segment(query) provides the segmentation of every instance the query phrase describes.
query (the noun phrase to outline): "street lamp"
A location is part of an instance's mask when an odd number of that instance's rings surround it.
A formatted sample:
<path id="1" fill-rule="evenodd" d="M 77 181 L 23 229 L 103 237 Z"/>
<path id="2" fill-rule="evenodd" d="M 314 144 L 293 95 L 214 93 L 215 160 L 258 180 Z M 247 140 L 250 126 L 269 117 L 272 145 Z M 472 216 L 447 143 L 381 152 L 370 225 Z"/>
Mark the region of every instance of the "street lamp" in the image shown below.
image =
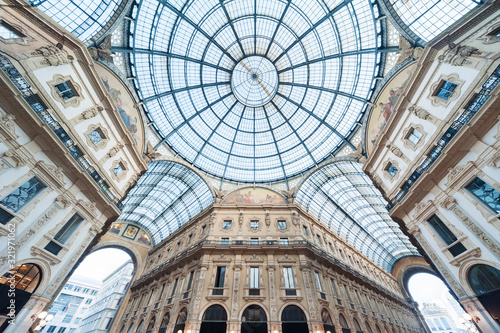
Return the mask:
<path id="1" fill-rule="evenodd" d="M 43 311 L 38 315 L 38 319 L 40 320 L 38 324 L 35 328 L 34 330 L 37 331 L 41 330 L 45 325 L 53 319 L 54 315 L 52 314 L 48 314 L 47 311 Z"/>

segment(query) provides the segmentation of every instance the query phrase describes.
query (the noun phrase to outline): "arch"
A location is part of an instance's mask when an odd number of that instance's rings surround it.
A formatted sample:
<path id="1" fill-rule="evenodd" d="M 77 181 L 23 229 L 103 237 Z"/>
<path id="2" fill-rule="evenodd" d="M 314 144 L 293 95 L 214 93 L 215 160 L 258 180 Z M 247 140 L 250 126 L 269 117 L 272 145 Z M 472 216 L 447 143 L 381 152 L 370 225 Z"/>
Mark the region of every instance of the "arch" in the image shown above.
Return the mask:
<path id="1" fill-rule="evenodd" d="M 186 323 L 188 313 L 186 307 L 182 307 L 179 311 L 177 315 L 175 324 L 173 332 L 178 332 L 179 330 L 184 331 L 185 325 L 185 321 Z"/>
<path id="2" fill-rule="evenodd" d="M 241 316 L 242 320 L 241 321 L 241 333 L 267 333 L 267 315 L 264 309 L 259 305 L 255 304 L 251 304 L 245 308 Z"/>
<path id="3" fill-rule="evenodd" d="M 358 320 L 354 317 L 353 319 L 353 323 L 354 327 L 358 333 L 361 333 L 363 331 L 360 324 Z"/>
<path id="4" fill-rule="evenodd" d="M 403 267 L 401 269 L 399 272 L 392 272 L 397 276 L 395 276 L 402 291 L 405 297 L 413 299 L 409 291 L 408 286 L 409 281 L 413 275 L 420 273 L 426 273 L 431 274 L 442 280 L 442 278 L 429 266 L 417 263 L 418 264 L 410 264 Z M 394 266 L 397 266 L 401 261 L 400 261 Z M 442 282 L 446 284 L 446 280 Z M 402 260 L 408 259 L 407 257 Z M 421 257 L 417 259 L 422 259 Z"/>
<path id="5" fill-rule="evenodd" d="M 167 325 L 169 324 L 170 320 L 170 312 L 168 311 L 166 311 L 162 318 L 162 320 L 160 324 L 160 328 L 158 332 L 161 333 L 165 333 L 167 329 Z"/>
<path id="6" fill-rule="evenodd" d="M 399 228 L 398 224 L 392 220 L 387 211 L 379 207 L 386 207 L 386 202 L 371 180 L 363 171 L 361 163 L 349 160 L 345 160 L 329 164 L 317 170 L 308 177 L 297 190 L 294 203 L 302 206 L 305 210 L 342 237 L 368 257 L 374 261 L 387 271 L 391 272 L 394 265 L 399 259 L 408 256 L 420 256 L 418 252 Z"/>
<path id="7" fill-rule="evenodd" d="M 147 328 L 147 332 L 151 332 L 149 331 L 152 330 L 155 326 L 156 318 L 157 317 L 153 316 L 152 317 L 149 321 L 148 327 Z"/>
<path id="8" fill-rule="evenodd" d="M 374 333 L 374 332 L 371 326 L 368 321 L 365 321 L 365 325 L 368 332 L 369 333 Z"/>
<path id="9" fill-rule="evenodd" d="M 15 313 L 17 314 L 26 304 L 39 287 L 40 283 L 43 278 L 43 274 L 42 269 L 38 265 L 31 263 L 25 263 L 18 265 L 0 276 L 0 315 L 5 316 L 11 311 L 9 307 L 12 296 L 8 297 L 12 289 L 15 289 Z"/>
<path id="10" fill-rule="evenodd" d="M 309 332 L 307 322 L 307 318 L 303 310 L 299 306 L 295 305 L 287 305 L 283 310 L 281 314 L 282 328 L 282 333 L 305 333 Z"/>
<path id="11" fill-rule="evenodd" d="M 468 272 L 467 279 L 468 284 L 480 302 L 486 310 L 497 323 L 500 324 L 500 305 L 498 301 L 500 298 L 500 270 L 490 265 L 484 264 L 477 264 L 472 266 L 471 266 Z"/>
<path id="12" fill-rule="evenodd" d="M 139 323 L 136 330 L 136 333 L 139 333 L 141 331 L 145 321 L 143 318 Z"/>
<path id="13" fill-rule="evenodd" d="M 123 208 L 118 220 L 134 222 L 146 229 L 152 237 L 153 245 L 157 244 L 215 202 L 211 187 L 195 172 L 181 164 L 167 161 L 156 161 L 149 164 L 149 168 L 141 177 L 136 184 L 129 192 L 123 203 Z"/>
<path id="14" fill-rule="evenodd" d="M 341 312 L 339 315 L 339 321 L 340 325 L 342 328 L 342 332 L 345 333 L 350 333 L 351 331 L 349 327 L 349 323 L 347 321 L 345 317 Z"/>
<path id="15" fill-rule="evenodd" d="M 335 327 L 329 311 L 325 308 L 323 308 L 321 313 L 322 323 L 323 321 L 323 326 L 325 333 L 329 332 L 331 333 L 335 333 Z"/>
<path id="16" fill-rule="evenodd" d="M 128 330 L 127 333 L 133 333 L 134 322 L 133 321 L 130 325 Z"/>
<path id="17" fill-rule="evenodd" d="M 203 314 L 202 321 L 200 328 L 200 333 L 225 333 L 227 328 L 227 312 L 224 307 L 218 304 L 213 304 L 206 309 Z"/>

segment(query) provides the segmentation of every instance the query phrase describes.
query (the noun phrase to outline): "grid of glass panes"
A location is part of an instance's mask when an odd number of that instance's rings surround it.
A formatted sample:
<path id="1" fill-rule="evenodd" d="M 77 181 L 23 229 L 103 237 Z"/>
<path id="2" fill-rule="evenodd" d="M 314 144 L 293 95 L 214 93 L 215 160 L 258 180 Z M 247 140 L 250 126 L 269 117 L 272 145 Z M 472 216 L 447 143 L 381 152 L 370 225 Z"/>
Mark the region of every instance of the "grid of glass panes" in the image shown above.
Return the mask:
<path id="1" fill-rule="evenodd" d="M 134 52 L 130 55 L 132 71 L 137 79 L 134 83 L 150 117 L 154 122 L 153 126 L 173 149 L 194 165 L 216 176 L 243 182 L 261 182 L 281 179 L 295 175 L 314 166 L 340 147 L 355 128 L 365 109 L 365 103 L 374 84 L 373 73 L 379 71 L 384 55 L 377 52 L 383 23 L 374 20 L 380 15 L 376 7 L 368 0 L 356 0 L 339 3 L 332 3 L 316 0 L 295 2 L 290 7 L 280 0 L 270 0 L 264 3 L 239 0 L 226 2 L 189 1 L 180 9 L 171 2 L 151 0 L 140 0 L 133 5 L 129 39 Z M 270 60 L 278 71 L 280 85 L 274 98 L 263 107 L 248 107 L 239 102 L 234 96 L 230 86 L 232 70 L 240 60 L 251 55 L 260 55 Z"/>
<path id="2" fill-rule="evenodd" d="M 165 161 L 157 161 L 149 164 L 149 169 L 139 180 L 137 184 L 129 193 L 127 197 L 123 202 L 123 209 L 119 219 L 138 223 L 148 230 L 152 236 L 155 244 L 161 241 L 207 207 L 213 203 L 213 197 L 207 184 L 194 172 L 176 163 Z"/>
<path id="3" fill-rule="evenodd" d="M 422 133 L 417 130 L 418 129 L 413 128 L 409 135 L 407 139 L 413 144 L 416 145 L 420 140 L 422 136 Z"/>
<path id="4" fill-rule="evenodd" d="M 414 0 L 410 1 L 404 0 L 390 0 L 389 2 L 406 25 L 421 38 L 426 42 L 429 41 L 447 28 L 475 7 L 481 1 L 467 0 Z"/>
<path id="5" fill-rule="evenodd" d="M 82 41 L 86 41 L 100 31 L 110 20 L 122 1 L 120 0 L 73 0 L 69 1 L 65 0 L 29 0 L 30 4 L 36 6 L 60 25 L 77 37 Z"/>
<path id="6" fill-rule="evenodd" d="M 230 220 L 224 220 L 223 223 L 223 229 L 231 229 L 232 223 L 232 221 Z"/>
<path id="7" fill-rule="evenodd" d="M 113 171 L 117 176 L 121 174 L 124 170 L 124 168 L 122 164 L 123 163 L 118 163 L 113 169 Z"/>
<path id="8" fill-rule="evenodd" d="M 98 128 L 92 131 L 88 134 L 89 138 L 91 139 L 94 144 L 97 144 L 104 139 L 104 137 L 101 130 Z"/>
<path id="9" fill-rule="evenodd" d="M 253 220 L 251 221 L 250 222 L 250 228 L 254 230 L 259 229 L 259 221 L 257 220 Z"/>
<path id="10" fill-rule="evenodd" d="M 390 217 L 385 207 L 386 203 L 371 181 L 362 170 L 359 162 L 343 161 L 328 165 L 314 173 L 306 180 L 297 193 L 295 201 L 315 216 L 322 222 L 382 267 L 390 272 L 393 264 L 400 258 L 411 255 L 420 255 L 408 239 L 401 231 L 399 227 Z"/>
<path id="11" fill-rule="evenodd" d="M 292 267 L 283 267 L 283 271 L 285 288 L 290 289 L 291 289 L 295 288 L 294 283 L 293 272 Z"/>
<path id="12" fill-rule="evenodd" d="M 60 96 L 66 101 L 67 100 L 72 98 L 76 96 L 75 93 L 70 85 L 71 84 L 67 81 L 60 83 L 55 85 L 55 87 Z"/>
<path id="13" fill-rule="evenodd" d="M 444 100 L 448 100 L 451 96 L 455 89 L 456 89 L 457 85 L 453 83 L 448 81 L 444 81 L 440 86 L 436 94 L 436 96 Z"/>

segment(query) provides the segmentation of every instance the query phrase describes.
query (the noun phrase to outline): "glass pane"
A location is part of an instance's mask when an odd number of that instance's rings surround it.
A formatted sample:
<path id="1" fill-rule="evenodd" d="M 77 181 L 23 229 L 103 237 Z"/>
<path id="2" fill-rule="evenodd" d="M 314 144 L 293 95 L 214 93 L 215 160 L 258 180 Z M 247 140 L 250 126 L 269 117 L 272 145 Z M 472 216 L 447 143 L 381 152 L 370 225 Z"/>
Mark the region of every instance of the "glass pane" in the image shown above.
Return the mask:
<path id="1" fill-rule="evenodd" d="M 42 183 L 35 177 L 33 177 L 25 183 L 19 187 L 10 194 L 0 201 L 1 204 L 13 212 L 17 212 L 40 192 L 47 187 Z"/>
<path id="2" fill-rule="evenodd" d="M 445 245 L 449 245 L 457 241 L 456 237 L 446 225 L 441 221 L 437 215 L 433 215 L 427 221 L 433 228 L 443 241 Z"/>
<path id="3" fill-rule="evenodd" d="M 466 186 L 466 189 L 473 193 L 477 198 L 487 205 L 497 213 L 500 213 L 500 192 L 479 178 L 475 178 L 473 182 Z"/>
<path id="4" fill-rule="evenodd" d="M 53 239 L 62 244 L 65 244 L 70 238 L 73 234 L 78 228 L 83 221 L 83 219 L 80 215 L 76 214 L 74 214 L 70 219 L 58 232 Z"/>
<path id="5" fill-rule="evenodd" d="M 100 129 L 96 129 L 88 134 L 93 143 L 96 144 L 103 140 L 103 135 Z"/>

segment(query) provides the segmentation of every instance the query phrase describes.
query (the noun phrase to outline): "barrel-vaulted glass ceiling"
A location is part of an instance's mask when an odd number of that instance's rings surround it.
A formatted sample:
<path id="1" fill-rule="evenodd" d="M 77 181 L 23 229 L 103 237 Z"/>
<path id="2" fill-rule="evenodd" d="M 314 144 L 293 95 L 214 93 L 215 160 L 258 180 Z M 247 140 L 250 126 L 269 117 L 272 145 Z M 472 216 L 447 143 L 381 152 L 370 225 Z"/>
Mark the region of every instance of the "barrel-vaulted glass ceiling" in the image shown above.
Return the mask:
<path id="1" fill-rule="evenodd" d="M 295 203 L 299 204 L 338 234 L 383 268 L 390 272 L 395 262 L 406 256 L 419 255 L 417 251 L 400 229 L 399 225 L 392 220 L 385 208 L 387 204 L 366 174 L 362 171 L 360 162 L 344 161 L 328 165 L 312 174 L 301 186 L 295 198 Z"/>
<path id="2" fill-rule="evenodd" d="M 129 36 L 129 47 L 114 51 L 130 52 L 130 62 L 137 90 L 144 103 L 147 113 L 164 142 L 195 166 L 221 178 L 244 182 L 264 182 L 282 179 L 296 175 L 314 166 L 347 142 L 365 109 L 365 102 L 370 96 L 375 77 L 381 72 L 383 33 L 377 4 L 368 0 L 175 0 L 138 0 L 132 9 Z"/>
<path id="3" fill-rule="evenodd" d="M 106 25 L 112 17 L 122 0 L 29 0 L 30 4 L 36 6 L 63 27 L 81 40 L 86 41 L 92 37 Z"/>
<path id="4" fill-rule="evenodd" d="M 148 170 L 139 180 L 137 184 L 129 193 L 123 203 L 123 208 L 119 220 L 134 222 L 138 223 L 148 230 L 152 237 L 155 245 L 164 239 L 214 202 L 212 194 L 207 184 L 195 173 L 189 169 L 176 163 L 165 161 L 158 161 L 148 164 Z"/>

